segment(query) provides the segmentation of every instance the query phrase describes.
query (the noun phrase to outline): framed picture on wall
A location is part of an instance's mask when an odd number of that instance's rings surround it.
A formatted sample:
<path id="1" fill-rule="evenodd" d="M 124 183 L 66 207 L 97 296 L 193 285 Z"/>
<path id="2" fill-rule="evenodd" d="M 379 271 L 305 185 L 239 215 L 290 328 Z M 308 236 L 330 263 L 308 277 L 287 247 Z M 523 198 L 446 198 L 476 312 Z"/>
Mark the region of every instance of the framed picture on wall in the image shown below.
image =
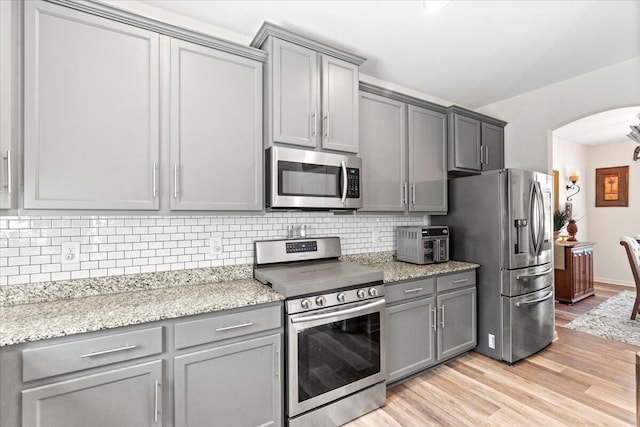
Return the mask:
<path id="1" fill-rule="evenodd" d="M 621 166 L 619 167 L 600 168 L 596 169 L 596 194 L 595 207 L 628 207 L 629 175 L 629 166 Z"/>

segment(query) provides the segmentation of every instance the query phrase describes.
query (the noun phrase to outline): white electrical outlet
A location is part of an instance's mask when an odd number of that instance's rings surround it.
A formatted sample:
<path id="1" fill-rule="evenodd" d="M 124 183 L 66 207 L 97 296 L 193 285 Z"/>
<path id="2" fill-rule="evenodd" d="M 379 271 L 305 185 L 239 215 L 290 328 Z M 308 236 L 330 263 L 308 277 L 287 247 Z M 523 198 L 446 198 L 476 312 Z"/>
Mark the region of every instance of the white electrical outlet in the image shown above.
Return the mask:
<path id="1" fill-rule="evenodd" d="M 495 349 L 495 335 L 491 334 L 488 334 L 488 345 L 491 349 Z"/>
<path id="2" fill-rule="evenodd" d="M 222 254 L 223 251 L 222 238 L 221 236 L 212 236 L 210 239 L 210 251 L 211 255 L 218 255 Z"/>
<path id="3" fill-rule="evenodd" d="M 80 242 L 70 242 L 61 242 L 61 264 L 78 264 L 80 260 L 79 261 L 80 253 Z"/>

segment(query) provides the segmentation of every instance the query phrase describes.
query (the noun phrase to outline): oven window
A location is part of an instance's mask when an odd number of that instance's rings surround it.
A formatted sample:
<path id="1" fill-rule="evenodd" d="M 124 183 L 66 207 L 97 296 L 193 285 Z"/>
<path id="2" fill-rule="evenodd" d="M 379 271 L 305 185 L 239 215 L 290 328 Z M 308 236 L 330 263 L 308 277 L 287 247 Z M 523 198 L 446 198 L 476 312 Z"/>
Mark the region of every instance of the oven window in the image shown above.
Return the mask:
<path id="1" fill-rule="evenodd" d="M 279 176 L 278 185 L 278 194 L 288 196 L 338 197 L 342 196 L 340 187 L 341 168 L 333 166 L 329 166 L 279 161 L 278 164 L 278 172 Z"/>
<path id="2" fill-rule="evenodd" d="M 298 401 L 302 402 L 343 386 L 381 372 L 380 349 L 380 312 L 374 313 L 347 320 L 325 324 L 302 330 L 298 334 Z"/>

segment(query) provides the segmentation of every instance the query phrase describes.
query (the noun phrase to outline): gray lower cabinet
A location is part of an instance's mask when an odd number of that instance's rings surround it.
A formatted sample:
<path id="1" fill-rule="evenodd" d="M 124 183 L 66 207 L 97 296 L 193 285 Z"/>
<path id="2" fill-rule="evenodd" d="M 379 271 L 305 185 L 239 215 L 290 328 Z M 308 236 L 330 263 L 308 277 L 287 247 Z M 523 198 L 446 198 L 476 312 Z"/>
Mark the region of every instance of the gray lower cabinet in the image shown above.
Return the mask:
<path id="1" fill-rule="evenodd" d="M 475 348 L 477 342 L 476 333 L 476 296 L 475 270 L 465 272 L 387 284 L 385 288 L 387 303 L 386 311 L 388 332 L 387 337 L 387 382 L 393 383 Z"/>
<path id="2" fill-rule="evenodd" d="M 392 98 L 368 91 L 380 92 L 378 88 L 369 87 L 367 91 L 360 91 L 360 154 L 363 160 L 363 211 L 400 211 L 434 213 L 447 213 L 447 154 L 446 150 L 447 138 L 446 116 L 443 112 L 402 102 L 402 97 Z"/>
<path id="3" fill-rule="evenodd" d="M 171 39 L 171 50 L 171 210 L 259 211 L 263 209 L 262 103 L 262 66 L 261 62 L 183 41 Z"/>
<path id="4" fill-rule="evenodd" d="M 175 378 L 175 427 L 198 426 L 281 426 L 282 420 L 280 333 L 199 351 L 176 357 L 174 362 Z"/>
<path id="5" fill-rule="evenodd" d="M 15 208 L 16 181 L 16 160 L 14 142 L 14 120 L 13 110 L 14 98 L 13 81 L 15 60 L 13 14 L 19 5 L 17 1 L 0 1 L 0 209 L 10 209 Z"/>
<path id="6" fill-rule="evenodd" d="M 359 151 L 358 140 L 358 92 L 359 66 L 365 59 L 302 36 L 266 22 L 254 39 L 251 45 L 265 50 L 269 53 L 268 68 L 265 79 L 266 92 L 265 125 L 265 146 L 283 143 L 306 147 L 355 153 Z"/>
<path id="7" fill-rule="evenodd" d="M 115 209 L 154 210 L 158 208 L 159 116 L 159 34 L 46 2 L 29 1 L 24 3 L 24 207 L 28 209 Z"/>
<path id="8" fill-rule="evenodd" d="M 453 175 L 466 175 L 504 168 L 504 128 L 507 123 L 453 105 L 448 110 L 448 171 Z"/>
<path id="9" fill-rule="evenodd" d="M 22 391 L 22 427 L 111 427 L 116 426 L 127 427 L 158 426 L 162 425 L 161 411 L 162 361 L 159 360 L 97 374 L 82 376 L 77 378 L 28 389 Z"/>

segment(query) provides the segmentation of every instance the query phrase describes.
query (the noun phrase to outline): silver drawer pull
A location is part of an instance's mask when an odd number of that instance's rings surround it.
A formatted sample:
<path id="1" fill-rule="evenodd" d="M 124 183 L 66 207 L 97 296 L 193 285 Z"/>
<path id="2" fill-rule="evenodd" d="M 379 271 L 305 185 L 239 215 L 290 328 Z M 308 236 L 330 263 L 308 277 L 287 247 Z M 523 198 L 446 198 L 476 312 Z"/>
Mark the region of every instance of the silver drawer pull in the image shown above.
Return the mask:
<path id="1" fill-rule="evenodd" d="M 412 289 L 404 290 L 404 293 L 412 293 L 422 291 L 423 289 L 421 286 L 420 288 L 416 288 Z"/>
<path id="2" fill-rule="evenodd" d="M 129 345 L 121 347 L 102 351 L 94 352 L 93 352 L 86 354 L 81 355 L 80 358 L 87 358 L 104 355 L 113 353 L 118 352 L 134 349 L 136 348 L 136 345 Z"/>
<path id="3" fill-rule="evenodd" d="M 246 322 L 241 324 L 225 327 L 221 327 L 216 329 L 215 331 L 218 332 L 236 329 L 245 327 L 252 326 L 253 324 L 253 322 Z"/>
<path id="4" fill-rule="evenodd" d="M 453 280 L 452 283 L 456 284 L 459 283 L 467 282 L 469 279 L 466 278 L 464 279 Z"/>

